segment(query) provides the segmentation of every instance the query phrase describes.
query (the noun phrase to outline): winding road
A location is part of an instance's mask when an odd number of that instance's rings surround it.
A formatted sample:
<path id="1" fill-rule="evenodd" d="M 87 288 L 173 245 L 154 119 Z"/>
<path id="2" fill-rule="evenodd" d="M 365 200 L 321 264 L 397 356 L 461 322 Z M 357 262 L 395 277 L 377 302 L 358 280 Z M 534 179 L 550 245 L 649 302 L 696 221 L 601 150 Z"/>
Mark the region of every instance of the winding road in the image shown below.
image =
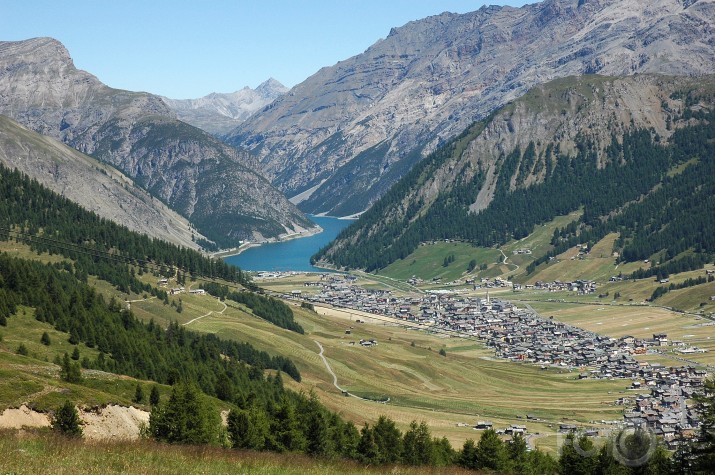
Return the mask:
<path id="1" fill-rule="evenodd" d="M 183 324 L 183 326 L 186 326 L 196 321 L 209 316 L 214 313 L 221 314 L 223 314 L 227 308 L 227 307 L 226 303 L 219 300 L 219 302 L 223 304 L 224 308 L 220 311 L 217 312 L 211 311 L 206 314 L 199 317 L 197 317 Z"/>
<path id="2" fill-rule="evenodd" d="M 364 398 L 351 393 L 345 390 L 338 385 L 337 377 L 336 375 L 330 366 L 329 363 L 324 355 L 324 349 L 320 342 L 313 340 L 318 346 L 320 350 L 319 355 L 325 364 L 326 368 L 333 378 L 333 385 L 340 391 L 344 394 L 348 396 L 353 397 L 365 401 L 382 403 L 384 404 L 390 401 L 390 398 L 384 401 L 377 401 L 369 399 Z"/>

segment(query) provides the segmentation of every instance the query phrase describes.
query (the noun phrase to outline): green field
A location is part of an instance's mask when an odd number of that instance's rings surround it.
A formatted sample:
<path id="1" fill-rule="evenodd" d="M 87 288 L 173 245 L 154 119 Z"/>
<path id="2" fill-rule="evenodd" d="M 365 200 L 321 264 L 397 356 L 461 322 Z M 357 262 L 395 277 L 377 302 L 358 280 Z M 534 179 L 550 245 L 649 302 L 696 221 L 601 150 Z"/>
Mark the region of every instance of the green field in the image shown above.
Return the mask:
<path id="1" fill-rule="evenodd" d="M 457 280 L 466 276 L 469 263 L 473 259 L 477 262 L 477 267 L 473 273 L 476 277 L 479 273 L 479 266 L 483 264 L 491 266 L 500 261 L 501 255 L 497 249 L 478 248 L 469 244 L 454 242 L 437 242 L 433 244 L 424 244 L 420 246 L 405 259 L 396 261 L 386 268 L 380 271 L 379 274 L 406 281 L 413 277 L 428 280 L 439 277 L 444 282 Z M 443 266 L 445 258 L 454 254 L 454 261 L 447 266 Z"/>
<path id="2" fill-rule="evenodd" d="M 232 450 L 204 446 L 198 447 L 161 444 L 146 440 L 135 442 L 85 442 L 40 432 L 25 432 L 21 435 L 0 431 L 0 472 L 4 474 L 136 474 L 235 474 L 296 475 L 300 474 L 333 475 L 337 473 L 348 475 L 373 475 L 388 472 L 397 475 L 454 475 L 479 473 L 453 467 L 447 468 L 394 466 L 366 467 L 349 461 L 317 459 L 302 455 L 287 453 L 281 454 Z"/>
<path id="3" fill-rule="evenodd" d="M 281 329 L 253 315 L 248 308 L 230 301 L 221 302 L 210 296 L 183 294 L 171 296 L 169 304 L 143 295 L 124 295 L 103 281 L 92 280 L 93 285 L 108 298 L 115 297 L 128 301 L 132 311 L 140 318 L 164 324 L 175 321 L 191 329 L 251 343 L 257 348 L 292 358 L 304 378 L 300 384 L 285 378 L 285 384 L 298 391 L 315 391 L 324 404 L 360 426 L 384 414 L 392 417 L 403 431 L 412 420 L 426 420 L 435 436 L 445 436 L 457 447 L 468 438 L 478 438 L 479 433 L 469 427 L 478 420 L 491 420 L 497 428 L 524 421 L 527 413 L 540 419 L 526 423 L 530 431 L 541 433 L 533 442 L 547 450 L 555 450 L 555 424 L 565 421 L 587 424 L 591 421 L 620 419 L 623 409 L 613 403 L 628 386 L 627 381 L 577 380 L 574 373 L 497 360 L 481 342 L 434 333 L 425 327 L 417 329 L 397 325 L 393 320 L 376 316 L 362 316 L 367 323 L 355 324 L 358 312 L 316 307 L 317 313 L 300 308 L 293 302 L 296 319 L 305 329 L 304 335 Z M 56 407 L 65 396 L 84 404 L 130 403 L 136 381 L 126 378 L 104 375 L 88 377 L 82 387 L 59 382 L 57 366 L 47 362 L 71 348 L 65 336 L 34 320 L 31 309 L 25 309 L 25 315 L 11 317 L 0 346 L 0 370 L 4 372 L 0 388 L 0 407 L 19 406 L 23 401 L 45 409 Z M 659 308 L 613 304 L 591 296 L 529 292 L 503 291 L 504 298 L 525 300 L 541 313 L 605 334 L 647 336 L 658 331 L 689 338 L 706 348 L 711 326 L 696 326 L 704 321 Z M 260 283 L 275 292 L 314 291 L 303 283 L 319 279 L 320 275 L 296 275 Z M 389 398 L 389 403 L 383 404 L 345 396 L 334 386 L 332 378 L 319 355 L 318 341 L 324 347 L 325 355 L 342 388 L 365 398 Z M 359 282 L 367 286 L 407 290 L 390 279 L 361 275 Z M 626 304 L 626 285 L 645 287 L 632 295 L 647 293 L 653 282 L 610 283 L 611 294 L 619 288 Z M 368 349 L 352 343 L 360 339 L 378 339 L 379 345 Z M 21 341 L 27 345 L 31 357 L 22 357 L 12 354 Z M 53 342 L 49 348 L 39 343 L 40 336 L 47 329 Z M 438 243 L 444 252 L 469 245 L 450 243 Z M 498 250 L 476 250 L 497 260 Z M 144 274 L 143 281 L 156 284 L 156 276 Z M 80 346 L 80 351 L 93 358 L 92 350 Z M 704 353 L 699 361 L 708 362 L 712 353 Z M 176 305 L 180 298 L 183 310 L 178 313 Z M 187 282 L 187 288 L 196 287 L 199 282 Z M 446 357 L 438 355 L 441 348 L 448 352 Z"/>

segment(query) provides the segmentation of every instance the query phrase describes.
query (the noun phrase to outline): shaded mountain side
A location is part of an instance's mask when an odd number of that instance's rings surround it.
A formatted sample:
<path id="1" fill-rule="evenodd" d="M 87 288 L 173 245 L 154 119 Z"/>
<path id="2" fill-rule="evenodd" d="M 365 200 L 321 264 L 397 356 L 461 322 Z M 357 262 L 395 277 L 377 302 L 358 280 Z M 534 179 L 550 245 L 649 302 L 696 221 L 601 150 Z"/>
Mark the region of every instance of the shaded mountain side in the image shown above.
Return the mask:
<path id="1" fill-rule="evenodd" d="M 127 228 L 150 236 L 190 248 L 198 249 L 197 240 L 205 239 L 187 220 L 135 185 L 133 181 L 117 170 L 49 137 L 38 134 L 25 128 L 8 118 L 0 115 L 0 162 L 11 168 L 16 168 L 55 192 L 75 202 L 84 208 Z"/>
<path id="2" fill-rule="evenodd" d="M 563 238 L 581 242 L 595 241 L 606 232 L 620 231 L 619 251 L 624 258 L 633 260 L 664 250 L 668 260 L 687 250 L 714 252 L 711 245 L 696 237 L 709 235 L 712 200 L 707 194 L 713 182 L 712 164 L 715 123 L 715 77 L 688 78 L 640 75 L 626 78 L 588 77 L 561 79 L 537 88 L 474 125 L 418 164 L 367 212 L 313 259 L 339 266 L 376 270 L 406 256 L 422 242 L 437 239 L 462 239 L 485 247 L 528 236 L 535 226 L 583 207 L 584 215 Z M 669 225 L 688 216 L 681 226 Z M 652 207 L 653 200 L 659 200 L 660 206 Z"/>
<path id="3" fill-rule="evenodd" d="M 446 13 L 416 21 L 395 29 L 361 54 L 322 69 L 246 121 L 229 135 L 229 142 L 253 150 L 273 183 L 291 197 L 316 187 L 298 205 L 306 212 L 345 215 L 365 210 L 418 160 L 444 142 L 493 110 L 517 98 L 536 85 L 561 77 L 595 73 L 614 76 L 648 73 L 679 75 L 715 73 L 715 3 L 711 0 L 688 1 L 674 0 L 548 0 L 519 8 L 490 6 L 465 14 Z"/>
<path id="4" fill-rule="evenodd" d="M 313 225 L 254 169 L 258 166 L 250 155 L 220 142 L 208 133 L 180 121 L 162 99 L 157 96 L 109 88 L 89 73 L 76 69 L 67 51 L 61 43 L 49 38 L 37 38 L 24 41 L 0 43 L 0 112 L 33 130 L 57 139 L 83 152 L 115 166 L 196 225 L 206 237 L 225 247 L 232 246 L 242 239 L 259 239 L 314 229 Z M 214 182 L 225 178 L 225 183 Z"/>

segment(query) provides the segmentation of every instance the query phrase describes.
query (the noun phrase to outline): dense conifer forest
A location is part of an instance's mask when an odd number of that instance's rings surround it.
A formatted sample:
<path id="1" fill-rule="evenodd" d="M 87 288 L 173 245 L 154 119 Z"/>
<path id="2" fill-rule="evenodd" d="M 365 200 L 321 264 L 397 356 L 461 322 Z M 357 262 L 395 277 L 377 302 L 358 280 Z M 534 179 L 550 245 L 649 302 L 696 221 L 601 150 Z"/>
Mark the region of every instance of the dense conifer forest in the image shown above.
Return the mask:
<path id="1" fill-rule="evenodd" d="M 483 173 L 479 170 L 471 181 L 464 181 L 439 195 L 425 212 L 419 203 L 410 206 L 401 220 L 384 220 L 386 210 L 400 207 L 407 191 L 419 186 L 420 180 L 450 157 L 461 154 L 465 138 L 479 132 L 489 120 L 476 124 L 422 162 L 358 220 L 342 232 L 338 239 L 347 242 L 360 231 L 360 245 L 326 247 L 313 257 L 313 262 L 325 258 L 337 266 L 375 271 L 409 255 L 422 242 L 444 239 L 464 240 L 479 246 L 495 246 L 530 235 L 535 226 L 579 209 L 584 209 L 582 217 L 554 239 L 554 255 L 577 243 L 595 242 L 610 232 L 619 231 L 618 250 L 623 261 L 637 261 L 662 252 L 661 264 L 677 259 L 685 250 L 706 256 L 695 259 L 705 261 L 715 250 L 715 197 L 715 111 L 686 109 L 677 119 L 683 126 L 675 131 L 666 144 L 653 130 L 631 130 L 619 141 L 614 137 L 604 153 L 598 152 L 592 142 L 581 137 L 573 155 L 561 153 L 557 144 L 548 146 L 542 156 L 536 156 L 533 142 L 523 151 L 517 148 L 498 160 L 499 174 L 493 201 L 486 209 L 476 214 L 468 211 L 484 182 Z M 545 178 L 541 183 L 510 189 L 510 183 L 523 183 L 527 173 L 545 170 Z M 530 269 L 549 259 L 543 255 Z M 695 97 L 689 100 L 690 105 L 698 102 Z"/>

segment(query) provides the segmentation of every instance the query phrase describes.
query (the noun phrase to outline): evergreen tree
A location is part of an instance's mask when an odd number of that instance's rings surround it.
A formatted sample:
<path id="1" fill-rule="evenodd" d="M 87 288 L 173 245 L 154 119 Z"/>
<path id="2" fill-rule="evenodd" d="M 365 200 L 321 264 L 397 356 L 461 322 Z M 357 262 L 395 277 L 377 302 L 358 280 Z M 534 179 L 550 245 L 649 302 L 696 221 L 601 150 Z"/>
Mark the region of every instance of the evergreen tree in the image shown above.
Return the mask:
<path id="1" fill-rule="evenodd" d="M 49 335 L 47 332 L 43 332 L 40 341 L 42 344 L 47 346 L 51 345 L 51 340 Z"/>
<path id="2" fill-rule="evenodd" d="M 202 444 L 217 444 L 219 435 L 220 419 L 218 412 L 213 409 L 197 387 L 192 384 L 180 383 L 172 388 L 172 394 L 167 402 L 153 407 L 150 416 L 149 431 L 158 440 L 173 443 Z"/>
<path id="3" fill-rule="evenodd" d="M 403 452 L 402 457 L 403 463 L 414 465 L 433 465 L 435 458 L 432 443 L 431 435 L 429 429 L 424 421 L 418 425 L 415 420 L 411 422 L 409 430 L 404 434 L 403 441 Z"/>
<path id="4" fill-rule="evenodd" d="M 76 346 L 75 346 L 72 353 L 71 358 L 72 359 L 76 361 L 80 359 L 80 352 L 78 347 Z"/>
<path id="5" fill-rule="evenodd" d="M 157 385 L 153 385 L 150 394 L 149 401 L 151 406 L 155 406 L 159 404 L 160 402 L 160 394 Z"/>
<path id="6" fill-rule="evenodd" d="M 696 404 L 696 410 L 700 416 L 700 428 L 692 452 L 694 467 L 696 471 L 704 473 L 715 473 L 715 378 L 710 378 L 704 384 L 703 388 L 694 397 Z"/>
<path id="7" fill-rule="evenodd" d="M 528 458 L 528 447 L 525 438 L 520 434 L 515 434 L 507 445 L 507 453 L 510 467 L 512 472 L 519 474 L 528 474 L 533 471 L 530 466 Z"/>
<path id="8" fill-rule="evenodd" d="M 252 405 L 248 410 L 231 410 L 228 417 L 228 430 L 232 443 L 233 447 L 257 450 L 264 450 L 269 445 L 270 433 L 270 426 L 266 411 L 256 405 Z"/>
<path id="9" fill-rule="evenodd" d="M 63 434 L 74 437 L 82 437 L 82 430 L 80 426 L 80 422 L 79 415 L 73 403 L 68 400 L 56 411 L 52 421 L 52 429 Z"/>
<path id="10" fill-rule="evenodd" d="M 501 471 L 505 470 L 507 463 L 507 453 L 504 444 L 493 429 L 487 429 L 482 434 L 476 448 L 476 468 L 483 469 L 487 469 L 495 471 Z"/>
<path id="11" fill-rule="evenodd" d="M 271 420 L 271 432 L 273 436 L 271 449 L 281 452 L 283 451 L 298 452 L 305 450 L 307 442 L 305 436 L 301 430 L 293 402 L 284 396 L 279 404 Z"/>
<path id="12" fill-rule="evenodd" d="M 457 464 L 465 468 L 472 469 L 478 469 L 477 455 L 476 442 L 472 439 L 467 439 L 463 445 L 463 447 L 457 458 Z"/>
<path id="13" fill-rule="evenodd" d="M 375 464 L 378 457 L 378 448 L 375 442 L 374 433 L 366 422 L 360 433 L 360 439 L 357 446 L 358 460 L 364 464 Z"/>
<path id="14" fill-rule="evenodd" d="M 144 393 L 141 384 L 137 383 L 133 400 L 134 403 L 140 404 L 144 402 Z"/>
<path id="15" fill-rule="evenodd" d="M 375 424 L 372 429 L 375 443 L 377 447 L 377 455 L 375 461 L 378 464 L 392 464 L 400 462 L 400 456 L 403 451 L 403 447 L 402 434 L 393 421 L 386 416 L 382 415 Z"/>
<path id="16" fill-rule="evenodd" d="M 562 473 L 591 475 L 596 473 L 598 461 L 597 457 L 598 453 L 590 439 L 584 435 L 577 436 L 573 432 L 568 434 L 565 442 L 561 449 L 559 462 Z"/>
<path id="17" fill-rule="evenodd" d="M 64 354 L 62 361 L 61 371 L 60 375 L 62 380 L 66 381 L 71 383 L 78 384 L 82 382 L 82 378 L 81 371 L 79 363 L 73 363 L 67 353 Z"/>

